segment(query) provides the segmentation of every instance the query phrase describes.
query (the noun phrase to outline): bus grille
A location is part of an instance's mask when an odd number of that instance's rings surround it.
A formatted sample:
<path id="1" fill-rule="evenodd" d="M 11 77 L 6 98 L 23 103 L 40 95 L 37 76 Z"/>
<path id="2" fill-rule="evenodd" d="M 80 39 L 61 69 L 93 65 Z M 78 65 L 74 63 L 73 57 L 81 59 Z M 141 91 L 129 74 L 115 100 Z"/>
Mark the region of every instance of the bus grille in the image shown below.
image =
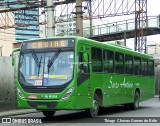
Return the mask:
<path id="1" fill-rule="evenodd" d="M 48 109 L 53 109 L 57 106 L 58 102 L 32 102 L 28 101 L 28 103 L 31 107 L 36 108 L 38 107 L 36 106 L 42 105 L 47 106 Z"/>

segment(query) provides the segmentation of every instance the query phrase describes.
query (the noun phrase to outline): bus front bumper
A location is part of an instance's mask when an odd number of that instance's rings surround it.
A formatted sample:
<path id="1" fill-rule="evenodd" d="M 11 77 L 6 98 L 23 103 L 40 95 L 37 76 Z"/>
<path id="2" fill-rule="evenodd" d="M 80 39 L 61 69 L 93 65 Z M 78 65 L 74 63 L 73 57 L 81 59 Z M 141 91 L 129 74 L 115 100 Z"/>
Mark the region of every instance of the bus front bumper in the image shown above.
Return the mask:
<path id="1" fill-rule="evenodd" d="M 63 99 L 57 100 L 38 100 L 24 99 L 20 99 L 19 97 L 18 102 L 18 108 L 27 109 L 33 108 L 39 110 L 70 110 L 75 109 L 75 97 L 73 96 L 67 99 L 61 100 Z"/>

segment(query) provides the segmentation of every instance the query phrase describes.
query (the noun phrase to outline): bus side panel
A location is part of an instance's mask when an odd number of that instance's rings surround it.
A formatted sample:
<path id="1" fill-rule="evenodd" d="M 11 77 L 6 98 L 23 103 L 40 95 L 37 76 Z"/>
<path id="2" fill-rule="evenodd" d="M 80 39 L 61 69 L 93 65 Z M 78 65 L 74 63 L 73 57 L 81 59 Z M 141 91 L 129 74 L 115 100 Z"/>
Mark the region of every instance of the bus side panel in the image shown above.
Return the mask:
<path id="1" fill-rule="evenodd" d="M 92 106 L 92 102 L 93 98 L 91 93 L 89 92 L 91 92 L 89 88 L 88 90 L 88 86 L 90 85 L 90 80 L 88 80 L 84 82 L 77 86 L 77 93 L 76 100 L 75 105 L 76 103 L 76 109 L 80 109 L 89 108 Z"/>
<path id="2" fill-rule="evenodd" d="M 132 79 L 131 81 L 132 77 L 131 76 L 127 76 L 120 74 L 122 75 L 112 74 L 107 74 L 109 75 L 105 75 L 107 79 L 106 82 L 107 80 L 107 86 L 106 91 L 108 92 L 108 96 L 110 96 L 106 98 L 108 103 L 107 104 L 107 105 L 120 104 L 128 103 L 133 102 L 133 96 L 132 92 L 134 89 Z"/>
<path id="3" fill-rule="evenodd" d="M 154 84 L 154 78 L 152 77 L 139 77 L 138 81 L 139 79 L 140 81 L 140 97 L 141 99 L 139 100 L 143 101 L 146 100 L 150 98 L 153 98 L 154 96 L 154 91 L 155 91 L 154 87 L 155 89 Z M 137 80 L 136 78 L 135 80 Z"/>
<path id="4" fill-rule="evenodd" d="M 104 74 L 103 77 L 103 94 L 104 92 L 103 105 L 106 106 L 110 106 L 115 104 L 115 90 L 112 86 L 110 82 L 114 74 Z"/>
<path id="5" fill-rule="evenodd" d="M 91 78 L 92 90 L 92 92 L 93 96 L 96 92 L 96 89 L 101 90 L 102 94 L 102 99 L 104 96 L 103 97 L 104 93 L 105 92 L 103 92 L 105 88 L 105 85 L 103 83 L 103 74 L 101 73 L 96 73 L 92 72 L 91 74 Z"/>

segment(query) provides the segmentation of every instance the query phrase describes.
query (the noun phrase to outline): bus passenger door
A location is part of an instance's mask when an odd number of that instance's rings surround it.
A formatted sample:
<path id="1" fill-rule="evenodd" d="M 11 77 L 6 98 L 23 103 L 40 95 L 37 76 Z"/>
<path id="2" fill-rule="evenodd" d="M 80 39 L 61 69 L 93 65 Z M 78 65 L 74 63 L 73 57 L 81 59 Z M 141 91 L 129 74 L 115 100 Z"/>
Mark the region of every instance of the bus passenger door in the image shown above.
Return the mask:
<path id="1" fill-rule="evenodd" d="M 92 104 L 91 99 L 91 90 L 90 75 L 90 63 L 89 65 L 90 58 L 89 53 L 88 53 L 84 51 L 83 52 L 79 52 L 78 55 L 78 71 L 77 75 L 78 73 L 77 84 L 77 96 L 78 94 L 77 98 L 78 96 L 77 100 L 77 104 L 79 107 L 80 108 L 88 108 L 92 105 L 91 102 Z"/>

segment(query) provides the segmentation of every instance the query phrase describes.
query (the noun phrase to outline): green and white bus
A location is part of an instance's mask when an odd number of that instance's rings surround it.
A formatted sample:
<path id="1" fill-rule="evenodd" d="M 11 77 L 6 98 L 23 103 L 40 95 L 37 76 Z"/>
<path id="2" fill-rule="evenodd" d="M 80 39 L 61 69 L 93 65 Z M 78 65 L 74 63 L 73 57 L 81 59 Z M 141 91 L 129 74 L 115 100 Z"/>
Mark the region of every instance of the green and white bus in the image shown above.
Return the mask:
<path id="1" fill-rule="evenodd" d="M 154 65 L 154 61 L 152 56 L 133 51 L 130 49 L 124 47 L 111 44 L 106 44 L 96 41 L 80 37 L 72 36 L 66 36 L 62 37 L 46 38 L 25 41 L 21 44 L 21 48 L 13 51 L 12 60 L 12 65 L 14 65 L 15 59 L 14 54 L 16 51 L 20 51 L 19 56 L 18 73 L 16 81 L 18 107 L 27 109 L 32 108 L 43 112 L 44 116 L 51 117 L 59 110 L 84 110 L 89 117 L 94 117 L 98 115 L 98 111 L 103 107 L 122 105 L 136 110 L 139 106 L 139 102 L 153 97 L 155 90 Z"/>

